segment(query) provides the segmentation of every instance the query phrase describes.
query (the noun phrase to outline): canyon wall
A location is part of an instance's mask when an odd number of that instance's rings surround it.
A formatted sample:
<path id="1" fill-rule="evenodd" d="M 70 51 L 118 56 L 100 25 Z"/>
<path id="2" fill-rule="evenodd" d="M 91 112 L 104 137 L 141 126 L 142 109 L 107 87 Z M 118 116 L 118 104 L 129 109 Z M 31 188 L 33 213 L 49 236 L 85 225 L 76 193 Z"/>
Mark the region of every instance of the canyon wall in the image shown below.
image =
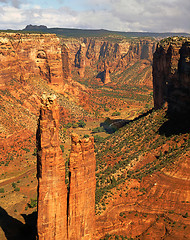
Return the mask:
<path id="1" fill-rule="evenodd" d="M 36 34 L 4 33 L 0 33 L 0 60 L 1 64 L 0 75 L 0 85 L 2 89 L 8 79 L 16 79 L 23 82 L 31 76 L 39 76 L 44 79 L 49 83 L 58 85 L 65 84 L 65 80 L 71 80 L 71 73 L 73 70 L 77 70 L 81 78 L 84 78 L 86 70 L 91 69 L 106 84 L 110 82 L 110 73 L 119 71 L 125 69 L 134 63 L 140 60 L 147 61 L 150 66 L 152 59 L 156 44 L 156 40 L 147 38 L 142 39 L 106 38 L 81 38 L 75 39 L 71 38 L 67 39 L 64 38 L 60 39 L 54 34 Z"/>
<path id="2" fill-rule="evenodd" d="M 152 39 L 125 39 L 123 38 L 119 39 L 93 38 L 81 38 L 79 39 L 62 39 L 62 43 L 68 46 L 70 50 L 70 61 L 72 69 L 78 69 L 79 76 L 83 78 L 85 74 L 85 71 L 89 66 L 92 70 L 97 71 L 97 74 L 105 84 L 110 82 L 109 73 L 123 69 L 140 60 L 148 61 L 150 66 L 153 58 L 153 54 L 156 48 L 156 40 Z M 104 68 L 106 64 L 106 69 Z"/>
<path id="3" fill-rule="evenodd" d="M 78 134 L 73 134 L 72 139 L 70 159 L 69 165 L 70 177 L 69 197 L 68 228 L 68 238 L 71 240 L 75 240 L 79 239 L 84 240 L 94 240 L 95 222 L 95 191 L 96 185 L 95 174 L 95 170 L 96 164 L 94 150 L 94 137 L 79 139 Z"/>
<path id="4" fill-rule="evenodd" d="M 44 79 L 49 83 L 56 84 L 63 84 L 64 78 L 68 78 L 69 74 L 69 70 L 67 70 L 67 64 L 63 66 L 62 61 L 63 57 L 66 51 L 63 47 L 62 50 L 59 39 L 56 35 L 50 34 L 30 34 L 0 33 L 0 61 L 1 65 L 0 74 L 0 83 L 2 88 L 7 80 L 16 79 L 22 82 L 24 82 L 28 77 L 37 75 L 42 77 Z"/>
<path id="5" fill-rule="evenodd" d="M 171 115 L 180 116 L 190 114 L 190 52 L 190 39 L 186 38 L 173 37 L 173 38 L 164 39 L 158 44 L 153 60 L 153 85 L 154 101 L 154 105 L 156 109 L 161 108 L 166 101 L 168 104 L 168 113 Z"/>
<path id="6" fill-rule="evenodd" d="M 59 140 L 59 110 L 55 95 L 44 96 L 43 94 L 37 133 L 37 146 L 38 150 L 37 159 L 38 195 L 38 210 L 37 231 L 39 240 L 79 240 L 77 239 L 86 240 L 94 239 L 95 223 L 95 190 L 96 186 L 95 173 L 95 169 L 96 165 L 94 149 L 94 139 L 93 137 L 81 139 L 75 134 L 72 135 L 72 142 L 69 166 L 69 190 L 67 193 L 67 188 L 65 182 L 65 163 L 62 157 Z"/>
<path id="7" fill-rule="evenodd" d="M 38 220 L 37 220 L 38 238 L 40 240 L 60 240 L 67 239 L 67 188 L 65 182 L 65 163 L 63 160 L 59 142 L 59 109 L 57 103 L 55 95 L 46 97 L 47 96 L 42 96 L 42 101 L 39 120 L 38 124 L 37 137 L 37 145 L 38 149 L 37 160 L 37 167 L 38 189 Z"/>

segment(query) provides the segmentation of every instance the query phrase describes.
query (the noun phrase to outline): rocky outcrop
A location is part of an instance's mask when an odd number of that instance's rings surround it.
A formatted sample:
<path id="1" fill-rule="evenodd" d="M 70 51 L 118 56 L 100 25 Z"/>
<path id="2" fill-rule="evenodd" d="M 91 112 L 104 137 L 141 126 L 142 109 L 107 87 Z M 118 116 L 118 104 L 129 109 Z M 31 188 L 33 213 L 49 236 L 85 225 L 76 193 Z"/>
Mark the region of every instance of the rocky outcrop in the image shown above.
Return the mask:
<path id="1" fill-rule="evenodd" d="M 70 58 L 70 53 L 68 48 L 64 43 L 62 46 L 62 56 L 63 72 L 63 76 L 64 80 L 71 80 L 71 73 Z"/>
<path id="2" fill-rule="evenodd" d="M 37 164 L 38 190 L 38 210 L 37 231 L 39 240 L 67 240 L 65 239 L 74 240 L 87 240 L 94 239 L 95 223 L 95 190 L 96 186 L 95 173 L 95 169 L 96 165 L 94 149 L 94 137 L 89 138 L 79 139 L 78 135 L 74 134 L 72 136 L 72 145 L 69 164 L 69 191 L 67 194 L 67 188 L 65 182 L 65 163 L 63 160 L 59 142 L 59 111 L 55 95 L 47 96 L 43 95 L 38 126 L 37 135 L 37 149 L 38 147 Z"/>
<path id="3" fill-rule="evenodd" d="M 111 82 L 110 76 L 110 72 L 109 68 L 106 63 L 104 63 L 104 67 L 103 78 L 103 83 L 106 84 L 110 82 Z"/>
<path id="4" fill-rule="evenodd" d="M 84 76 L 85 68 L 85 55 L 86 47 L 85 43 L 82 43 L 80 46 L 80 48 L 77 53 L 75 57 L 75 65 L 78 69 L 78 72 L 81 78 L 85 77 Z"/>
<path id="5" fill-rule="evenodd" d="M 37 162 L 38 191 L 38 217 L 37 224 L 38 240 L 60 240 L 67 239 L 67 190 L 65 182 L 65 164 L 63 160 L 59 142 L 59 109 L 57 103 L 56 98 L 53 94 L 53 96 L 43 96 L 42 101 L 39 120 L 38 124 L 37 137 L 37 145 L 38 149 Z"/>
<path id="6" fill-rule="evenodd" d="M 80 139 L 77 134 L 72 134 L 72 141 L 70 159 L 69 165 L 70 177 L 69 197 L 68 220 L 68 238 L 74 240 L 80 239 L 83 240 L 89 240 L 94 239 L 95 223 L 95 191 L 96 185 L 95 174 L 95 170 L 96 164 L 94 150 L 94 141 L 93 137 Z"/>
<path id="7" fill-rule="evenodd" d="M 115 39 L 107 40 L 103 38 L 82 38 L 78 40 L 71 39 L 73 40 L 65 39 L 61 41 L 67 45 L 70 50 L 70 54 L 71 66 L 72 70 L 77 69 L 78 73 L 83 79 L 84 75 L 85 69 L 89 68 L 95 72 L 97 72 L 97 76 L 106 84 L 107 80 L 104 82 L 104 75 L 110 82 L 108 75 L 113 72 L 122 71 L 131 66 L 131 64 L 141 60 L 146 60 L 151 65 L 153 54 L 155 50 L 156 46 L 156 41 L 151 39 L 132 39 L 134 40 L 117 39 L 117 43 Z M 106 61 L 106 71 L 104 64 Z"/>
<path id="8" fill-rule="evenodd" d="M 60 44 L 59 39 L 56 35 L 44 34 L 26 34 L 4 33 L 0 33 L 0 60 L 1 64 L 0 75 L 0 83 L 2 87 L 6 83 L 4 82 L 14 78 L 23 82 L 28 78 L 32 76 L 40 76 L 44 79 L 49 83 L 56 84 L 63 84 L 62 58 L 62 53 Z"/>
<path id="9" fill-rule="evenodd" d="M 154 55 L 153 64 L 153 75 L 154 105 L 156 109 L 161 108 L 166 101 L 168 104 L 168 114 L 178 116 L 190 114 L 190 59 L 190 39 L 184 38 L 175 37 L 162 40 L 158 45 L 156 51 Z"/>

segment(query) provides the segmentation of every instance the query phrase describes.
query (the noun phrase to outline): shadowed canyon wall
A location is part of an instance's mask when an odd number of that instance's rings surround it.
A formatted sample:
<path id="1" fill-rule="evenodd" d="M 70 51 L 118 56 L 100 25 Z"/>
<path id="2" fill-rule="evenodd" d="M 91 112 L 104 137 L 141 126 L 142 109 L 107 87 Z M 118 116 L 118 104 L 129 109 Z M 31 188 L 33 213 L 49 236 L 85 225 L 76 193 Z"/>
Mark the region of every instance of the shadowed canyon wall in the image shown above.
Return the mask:
<path id="1" fill-rule="evenodd" d="M 79 76 L 83 78 L 85 74 L 85 70 L 89 67 L 97 71 L 98 75 L 104 84 L 111 82 L 110 81 L 109 74 L 115 71 L 122 70 L 138 61 L 142 60 L 147 61 L 147 64 L 151 64 L 153 58 L 153 54 L 156 48 L 156 40 L 152 39 L 113 39 L 107 40 L 103 38 L 82 38 L 78 39 L 62 39 L 62 43 L 66 44 L 70 50 L 70 61 L 72 69 L 78 69 Z"/>
<path id="2" fill-rule="evenodd" d="M 43 95 L 38 126 L 37 135 L 38 159 L 37 163 L 38 177 L 38 219 L 37 223 L 38 235 L 38 240 L 67 240 L 78 240 L 76 239 L 87 240 L 94 239 L 95 223 L 95 190 L 96 186 L 95 173 L 95 167 L 96 165 L 94 149 L 94 138 L 79 139 L 78 135 L 74 134 L 72 136 L 72 146 L 69 164 L 69 190 L 67 194 L 67 188 L 65 182 L 65 165 L 59 143 L 59 110 L 56 99 L 54 95 L 47 96 Z"/>
<path id="3" fill-rule="evenodd" d="M 166 101 L 168 104 L 168 114 L 178 116 L 186 115 L 190 115 L 190 39 L 184 38 L 175 37 L 163 40 L 158 44 L 153 60 L 153 78 L 154 100 L 154 105 L 156 109 L 161 108 Z"/>

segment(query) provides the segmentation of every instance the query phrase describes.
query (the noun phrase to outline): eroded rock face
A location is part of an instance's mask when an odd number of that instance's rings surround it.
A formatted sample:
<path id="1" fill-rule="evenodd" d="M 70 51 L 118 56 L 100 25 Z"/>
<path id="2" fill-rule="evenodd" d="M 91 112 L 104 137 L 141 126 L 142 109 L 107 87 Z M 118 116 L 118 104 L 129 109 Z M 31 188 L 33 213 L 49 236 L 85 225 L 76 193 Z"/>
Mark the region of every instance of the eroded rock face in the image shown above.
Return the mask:
<path id="1" fill-rule="evenodd" d="M 94 239 L 95 221 L 95 189 L 96 185 L 95 174 L 95 169 L 96 161 L 95 163 L 94 145 L 94 141 L 93 137 L 81 139 L 80 140 L 78 134 L 72 134 L 72 141 L 70 159 L 69 165 L 70 177 L 69 199 L 68 218 L 68 240 L 75 240 L 79 239 L 84 240 L 89 240 Z"/>
<path id="2" fill-rule="evenodd" d="M 43 94 L 37 133 L 37 149 L 38 147 L 37 164 L 38 190 L 38 210 L 37 231 L 39 240 L 79 240 L 77 239 L 88 240 L 94 239 L 95 223 L 95 190 L 96 186 L 95 173 L 95 169 L 96 165 L 94 149 L 94 137 L 89 138 L 79 139 L 78 135 L 74 134 L 72 136 L 72 142 L 69 166 L 70 175 L 69 180 L 69 191 L 67 194 L 67 188 L 65 182 L 65 163 L 62 157 L 59 140 L 59 110 L 55 95 L 44 95 Z"/>
<path id="3" fill-rule="evenodd" d="M 64 43 L 62 46 L 62 55 L 63 71 L 63 76 L 64 80 L 71 80 L 71 73 L 70 58 L 70 54 L 69 49 Z"/>
<path id="4" fill-rule="evenodd" d="M 37 162 L 38 191 L 38 217 L 37 224 L 38 240 L 60 240 L 67 239 L 67 190 L 65 182 L 65 165 L 60 147 L 59 140 L 59 110 L 55 96 L 47 96 L 43 95 L 42 100 L 40 114 L 37 133 L 37 145 L 38 149 Z"/>
<path id="5" fill-rule="evenodd" d="M 156 109 L 161 108 L 166 101 L 168 104 L 168 113 L 171 115 L 183 115 L 190 114 L 190 59 L 190 40 L 186 38 L 181 38 L 175 37 L 173 38 L 165 39 L 158 44 L 156 51 L 154 55 L 153 64 L 153 79 L 154 101 L 154 105 Z"/>
<path id="6" fill-rule="evenodd" d="M 59 40 L 58 36 L 51 34 L 26 34 L 4 33 L 0 33 L 0 60 L 1 64 L 0 75 L 0 84 L 3 86 L 4 83 L 10 79 L 17 79 L 24 82 L 26 78 L 37 75 L 42 77 L 48 82 L 54 84 L 63 84 L 62 56 L 61 46 Z"/>
<path id="7" fill-rule="evenodd" d="M 80 48 L 76 54 L 75 59 L 75 66 L 78 67 L 78 71 L 81 78 L 85 77 L 84 76 L 85 68 L 86 63 L 85 65 L 85 61 L 86 47 L 85 43 L 82 43 L 80 46 Z"/>
<path id="8" fill-rule="evenodd" d="M 104 63 L 104 67 L 103 78 L 103 83 L 106 84 L 110 82 L 111 82 L 110 76 L 110 72 L 109 68 L 106 63 Z"/>
<path id="9" fill-rule="evenodd" d="M 107 70 L 109 67 L 109 72 L 113 72 L 122 71 L 126 69 L 131 64 L 141 60 L 147 61 L 147 64 L 151 64 L 153 58 L 153 54 L 156 48 L 156 40 L 144 39 L 140 40 L 136 39 L 134 40 L 130 40 L 118 39 L 117 43 L 114 41 L 107 41 L 103 38 L 81 38 L 80 40 L 72 39 L 65 39 L 64 42 L 70 50 L 70 54 L 71 66 L 72 69 L 77 68 L 80 76 L 84 77 L 85 70 L 89 67 L 91 69 L 98 72 L 98 77 L 99 75 L 102 81 L 105 69 L 103 64 L 106 62 Z M 152 82 L 152 79 L 149 80 Z"/>

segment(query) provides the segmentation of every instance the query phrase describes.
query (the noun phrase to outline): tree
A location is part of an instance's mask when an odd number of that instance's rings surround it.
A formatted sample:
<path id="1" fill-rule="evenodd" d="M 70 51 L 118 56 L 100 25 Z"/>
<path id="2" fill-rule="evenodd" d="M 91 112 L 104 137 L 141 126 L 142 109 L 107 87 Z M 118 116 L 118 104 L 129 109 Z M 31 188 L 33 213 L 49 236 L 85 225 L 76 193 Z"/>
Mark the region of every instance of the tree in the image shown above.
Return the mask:
<path id="1" fill-rule="evenodd" d="M 77 124 L 78 124 L 78 127 L 80 127 L 84 128 L 86 125 L 86 124 L 83 120 L 79 120 Z"/>

